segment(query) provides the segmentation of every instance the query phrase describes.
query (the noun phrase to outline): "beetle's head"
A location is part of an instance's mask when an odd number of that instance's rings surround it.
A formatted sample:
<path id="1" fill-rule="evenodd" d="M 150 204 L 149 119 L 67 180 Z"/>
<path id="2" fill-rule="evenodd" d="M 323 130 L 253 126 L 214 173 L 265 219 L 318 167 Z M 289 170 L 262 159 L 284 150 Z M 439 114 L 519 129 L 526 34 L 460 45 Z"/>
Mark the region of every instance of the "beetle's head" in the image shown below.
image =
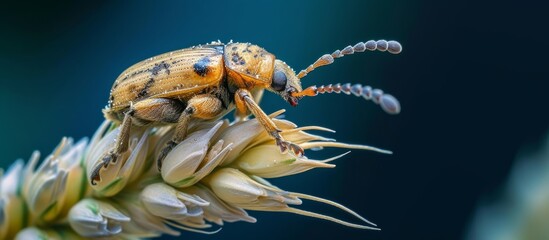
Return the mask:
<path id="1" fill-rule="evenodd" d="M 302 88 L 300 80 L 296 75 L 293 69 L 290 68 L 286 63 L 282 61 L 277 59 L 274 64 L 274 70 L 272 79 L 270 87 L 267 89 L 278 94 L 286 101 L 293 106 L 297 106 L 299 101 L 302 97 L 292 95 L 302 91 Z"/>
<path id="2" fill-rule="evenodd" d="M 402 47 L 398 42 L 394 41 L 378 40 L 379 41 L 370 40 L 365 43 L 361 42 L 353 46 L 348 46 L 341 50 L 337 50 L 330 54 L 326 54 L 322 56 L 312 64 L 305 69 L 301 71 L 296 75 L 294 71 L 282 61 L 275 60 L 275 69 L 270 90 L 277 92 L 287 101 L 293 106 L 297 106 L 297 101 L 305 96 L 315 96 L 321 93 L 344 93 L 348 95 L 352 94 L 373 101 L 381 106 L 383 110 L 390 114 L 398 114 L 400 111 L 400 105 L 397 99 L 389 94 L 385 94 L 381 89 L 374 89 L 369 86 L 363 86 L 360 84 L 330 84 L 326 86 L 323 85 L 319 87 L 313 85 L 303 90 L 300 80 L 315 69 L 319 67 L 325 66 L 333 63 L 335 59 L 358 52 L 371 51 L 387 51 L 393 54 L 401 53 Z"/>

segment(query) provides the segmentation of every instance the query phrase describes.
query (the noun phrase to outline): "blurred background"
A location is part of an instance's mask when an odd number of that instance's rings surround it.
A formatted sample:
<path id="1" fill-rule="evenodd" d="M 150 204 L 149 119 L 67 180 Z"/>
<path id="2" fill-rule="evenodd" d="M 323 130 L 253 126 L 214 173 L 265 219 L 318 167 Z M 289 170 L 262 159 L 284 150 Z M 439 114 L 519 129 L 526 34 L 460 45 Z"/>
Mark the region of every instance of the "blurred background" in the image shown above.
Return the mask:
<path id="1" fill-rule="evenodd" d="M 35 148 L 48 155 L 64 135 L 79 138 L 90 136 L 103 120 L 101 109 L 106 105 L 112 81 L 127 67 L 143 59 L 165 52 L 217 40 L 249 42 L 260 45 L 299 71 L 322 55 L 355 43 L 372 39 L 398 40 L 405 47 L 401 55 L 373 52 L 344 57 L 328 67 L 318 69 L 303 79 L 303 86 L 343 82 L 368 84 L 392 94 L 400 100 L 403 110 L 399 116 L 387 115 L 375 104 L 351 96 L 327 95 L 302 100 L 297 108 L 293 108 L 273 94 L 266 94 L 261 104 L 267 113 L 283 108 L 288 110 L 285 116 L 299 125 L 318 125 L 338 130 L 331 136 L 343 142 L 367 144 L 392 150 L 393 155 L 356 151 L 337 161 L 337 168 L 315 170 L 296 176 L 272 180 L 281 188 L 322 197 L 344 204 L 379 225 L 383 231 L 369 231 L 352 229 L 329 222 L 283 213 L 250 213 L 259 220 L 257 224 L 241 223 L 226 224 L 220 233 L 210 236 L 185 232 L 181 238 L 206 239 L 304 239 L 460 239 L 466 236 L 471 222 L 480 203 L 496 201 L 519 152 L 540 147 L 549 127 L 548 99 L 549 75 L 547 40 L 547 7 L 536 1 L 414 1 L 396 0 L 374 1 L 132 1 L 75 3 L 59 1 L 52 3 L 33 1 L 4 3 L 0 11 L 0 115 L 0 167 L 5 168 L 17 158 L 27 159 Z M 335 209 L 313 204 L 304 204 L 303 208 L 353 220 Z M 311 152 L 311 157 L 323 159 L 342 151 Z"/>

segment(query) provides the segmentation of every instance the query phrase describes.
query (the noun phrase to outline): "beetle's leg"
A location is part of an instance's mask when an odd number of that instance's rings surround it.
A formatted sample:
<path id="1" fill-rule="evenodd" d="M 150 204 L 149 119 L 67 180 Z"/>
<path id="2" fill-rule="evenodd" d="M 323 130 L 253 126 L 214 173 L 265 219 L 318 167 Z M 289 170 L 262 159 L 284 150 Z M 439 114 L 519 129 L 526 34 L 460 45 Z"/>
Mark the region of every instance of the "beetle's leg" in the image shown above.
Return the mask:
<path id="1" fill-rule="evenodd" d="M 191 118 L 208 119 L 212 119 L 218 116 L 225 109 L 220 99 L 213 95 L 209 94 L 202 94 L 192 97 L 187 103 L 187 107 L 183 111 L 179 117 L 177 125 L 175 131 L 173 139 L 167 143 L 165 148 L 161 152 L 157 160 L 157 165 L 159 172 L 161 169 L 163 160 L 172 149 L 179 143 L 185 139 L 187 132 L 188 124 Z"/>
<path id="2" fill-rule="evenodd" d="M 253 101 L 252 95 L 248 90 L 244 89 L 238 89 L 235 94 L 235 100 L 236 104 L 237 112 L 245 112 L 248 108 L 256 118 L 272 137 L 275 139 L 276 143 L 280 148 L 282 153 L 288 151 L 286 150 L 291 150 L 293 154 L 297 156 L 301 156 L 304 154 L 304 150 L 299 146 L 293 143 L 284 140 L 280 134 L 281 130 L 277 128 L 274 122 L 268 117 L 254 100 Z"/>
<path id="3" fill-rule="evenodd" d="M 92 173 L 91 180 L 91 185 L 96 185 L 96 182 L 101 180 L 100 173 L 101 168 L 107 168 L 110 163 L 116 163 L 118 157 L 123 153 L 128 150 L 129 144 L 130 128 L 132 124 L 132 116 L 133 110 L 129 110 L 125 115 L 120 128 L 121 129 L 116 141 L 117 144 L 114 149 L 104 156 L 101 164 L 97 166 Z"/>
<path id="4" fill-rule="evenodd" d="M 91 177 L 93 186 L 101 179 L 100 174 L 100 170 L 103 168 L 107 168 L 110 163 L 116 163 L 118 157 L 122 154 L 127 151 L 129 146 L 130 128 L 132 125 L 144 125 L 151 122 L 155 122 L 176 123 L 178 120 L 184 107 L 184 105 L 179 101 L 171 99 L 159 98 L 149 98 L 137 102 L 132 105 L 129 111 L 125 114 L 124 119 L 121 125 L 121 130 L 116 141 L 119 144 L 103 158 L 101 163 L 93 172 Z"/>
<path id="5" fill-rule="evenodd" d="M 235 112 L 234 113 L 235 121 L 243 121 L 248 120 L 249 115 L 251 114 L 250 112 L 243 102 L 241 101 L 240 105 L 242 106 L 238 107 L 237 107 Z M 263 88 L 256 88 L 251 91 L 250 91 L 254 101 L 258 104 L 259 104 L 263 96 L 264 90 Z"/>
<path id="6" fill-rule="evenodd" d="M 239 97 L 238 91 L 237 90 L 235 97 L 235 105 L 236 109 L 234 114 L 235 116 L 235 120 L 238 121 L 244 121 L 248 119 L 248 114 L 249 116 L 250 112 L 243 99 Z"/>
<path id="7" fill-rule="evenodd" d="M 172 99 L 162 98 L 148 98 L 135 103 L 132 105 L 133 113 L 134 124 L 139 125 L 140 122 L 146 123 L 150 122 L 173 123 L 177 123 L 184 108 L 184 104 L 180 101 Z"/>

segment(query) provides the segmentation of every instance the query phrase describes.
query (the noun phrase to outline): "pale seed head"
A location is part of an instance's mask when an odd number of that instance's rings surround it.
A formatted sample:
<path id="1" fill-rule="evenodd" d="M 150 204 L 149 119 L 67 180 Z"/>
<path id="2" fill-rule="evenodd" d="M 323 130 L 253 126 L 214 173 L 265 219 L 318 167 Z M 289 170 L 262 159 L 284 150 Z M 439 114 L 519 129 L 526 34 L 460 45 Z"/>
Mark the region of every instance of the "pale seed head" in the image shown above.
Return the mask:
<path id="1" fill-rule="evenodd" d="M 83 156 L 87 143 L 86 139 L 81 140 L 74 145 L 72 138 L 64 138 L 53 153 L 44 159 L 38 168 L 35 167 L 39 159 L 39 153 L 34 154 L 25 170 L 25 183 L 23 187 L 23 195 L 25 196 L 28 207 L 33 216 L 34 220 L 41 223 L 53 221 L 63 216 L 67 213 L 71 206 L 75 204 L 81 196 L 86 187 L 83 183 L 84 172 L 80 162 Z"/>
<path id="2" fill-rule="evenodd" d="M 90 185 L 96 195 L 101 196 L 112 196 L 118 193 L 129 183 L 136 181 L 144 171 L 148 150 L 148 140 L 150 129 L 146 130 L 137 128 L 133 129 L 130 135 L 130 139 L 129 150 L 121 154 L 115 161 L 111 161 L 106 167 L 104 164 L 105 157 L 113 151 L 117 143 L 116 141 L 121 127 L 118 127 L 107 133 L 96 141 L 93 141 L 89 148 L 89 152 L 86 158 L 86 166 L 88 182 L 92 181 L 91 177 L 94 175 L 94 171 L 99 168 L 100 181 L 94 181 L 95 185 L 91 184 Z"/>
<path id="3" fill-rule="evenodd" d="M 28 213 L 26 210 L 26 205 L 23 196 L 21 196 L 20 190 L 22 187 L 22 177 L 24 164 L 22 160 L 16 160 L 10 167 L 3 176 L 0 168 L 0 239 L 10 239 L 27 223 L 24 219 L 28 218 Z"/>
<path id="4" fill-rule="evenodd" d="M 211 127 L 196 130 L 188 135 L 186 139 L 175 147 L 166 157 L 163 162 L 161 172 L 164 181 L 175 187 L 187 187 L 193 185 L 209 173 L 223 161 L 229 151 L 231 151 L 231 144 L 225 144 L 225 141 L 221 140 L 213 142 L 212 138 L 217 134 L 219 130 L 226 127 L 227 123 L 223 121 L 218 121 Z"/>
<path id="5" fill-rule="evenodd" d="M 18 232 L 17 239 L 40 238 L 57 239 L 58 235 L 100 238 L 151 238 L 166 234 L 177 236 L 181 230 L 210 234 L 218 232 L 210 223 L 222 225 L 226 222 L 244 221 L 254 223 L 256 219 L 248 215 L 247 210 L 288 212 L 327 220 L 355 228 L 378 229 L 370 226 L 350 223 L 328 216 L 295 208 L 305 199 L 334 206 L 369 224 L 374 225 L 346 207 L 328 200 L 304 194 L 286 191 L 274 186 L 264 179 L 293 175 L 316 168 L 332 168 L 336 166 L 328 163 L 347 153 L 322 161 L 293 156 L 289 153 L 281 153 L 279 148 L 257 119 L 230 123 L 226 120 L 206 122 L 192 121 L 187 137 L 165 157 L 160 174 L 155 167 L 156 157 L 173 135 L 173 127 L 143 128 L 132 126 L 128 151 L 121 153 L 117 159 L 105 165 L 104 158 L 115 149 L 120 129 L 105 121 L 87 145 L 85 139 L 75 144 L 67 138 L 38 166 L 39 154 L 35 152 L 26 166 L 19 160 L 0 180 L 0 239 L 11 238 Z M 334 132 L 329 129 L 315 126 L 299 127 L 287 120 L 273 119 L 283 138 L 305 149 L 321 149 L 327 147 L 370 150 L 387 153 L 391 152 L 367 146 L 341 143 L 332 139 L 308 133 L 312 130 Z M 90 177 L 99 167 L 100 180 L 92 186 Z M 284 112 L 279 111 L 269 116 L 274 118 Z M 47 226 L 62 226 L 53 230 Z M 29 223 L 29 228 L 19 231 Z M 26 213 L 26 205 L 31 214 Z"/>
<path id="6" fill-rule="evenodd" d="M 116 235 L 122 233 L 122 222 L 128 222 L 131 220 L 128 216 L 108 202 L 94 199 L 83 199 L 74 206 L 69 213 L 68 218 L 71 228 L 81 236 L 86 237 L 107 237 Z"/>
<path id="7" fill-rule="evenodd" d="M 155 183 L 147 186 L 141 193 L 140 198 L 147 210 L 154 215 L 167 219 L 174 220 L 180 220 L 191 217 L 201 217 L 203 213 L 202 207 L 210 205 L 209 203 L 196 195 L 192 195 L 179 191 L 172 187 L 164 183 Z"/>
<path id="8" fill-rule="evenodd" d="M 258 220 L 250 216 L 249 216 L 247 212 L 241 208 L 228 204 L 223 201 L 209 189 L 201 184 L 196 184 L 192 186 L 184 189 L 184 191 L 190 194 L 196 195 L 208 202 L 210 204 L 202 207 L 204 212 L 203 214 L 204 218 L 208 221 L 213 222 L 219 225 L 223 225 L 223 222 L 229 222 L 244 221 L 254 223 Z"/>

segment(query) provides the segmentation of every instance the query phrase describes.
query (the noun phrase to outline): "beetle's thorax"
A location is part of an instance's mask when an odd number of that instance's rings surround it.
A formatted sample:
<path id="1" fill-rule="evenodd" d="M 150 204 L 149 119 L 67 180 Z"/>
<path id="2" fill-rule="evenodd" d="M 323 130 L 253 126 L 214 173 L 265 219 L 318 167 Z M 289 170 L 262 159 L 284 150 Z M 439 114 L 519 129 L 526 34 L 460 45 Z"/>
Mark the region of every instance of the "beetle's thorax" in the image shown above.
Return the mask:
<path id="1" fill-rule="evenodd" d="M 265 88 L 271 85 L 274 67 L 275 56 L 257 45 L 253 45 L 249 43 L 230 43 L 225 46 L 224 56 L 224 60 L 227 76 L 227 81 L 232 85 L 238 88 L 242 88 L 251 89 L 255 87 L 261 87 Z"/>

